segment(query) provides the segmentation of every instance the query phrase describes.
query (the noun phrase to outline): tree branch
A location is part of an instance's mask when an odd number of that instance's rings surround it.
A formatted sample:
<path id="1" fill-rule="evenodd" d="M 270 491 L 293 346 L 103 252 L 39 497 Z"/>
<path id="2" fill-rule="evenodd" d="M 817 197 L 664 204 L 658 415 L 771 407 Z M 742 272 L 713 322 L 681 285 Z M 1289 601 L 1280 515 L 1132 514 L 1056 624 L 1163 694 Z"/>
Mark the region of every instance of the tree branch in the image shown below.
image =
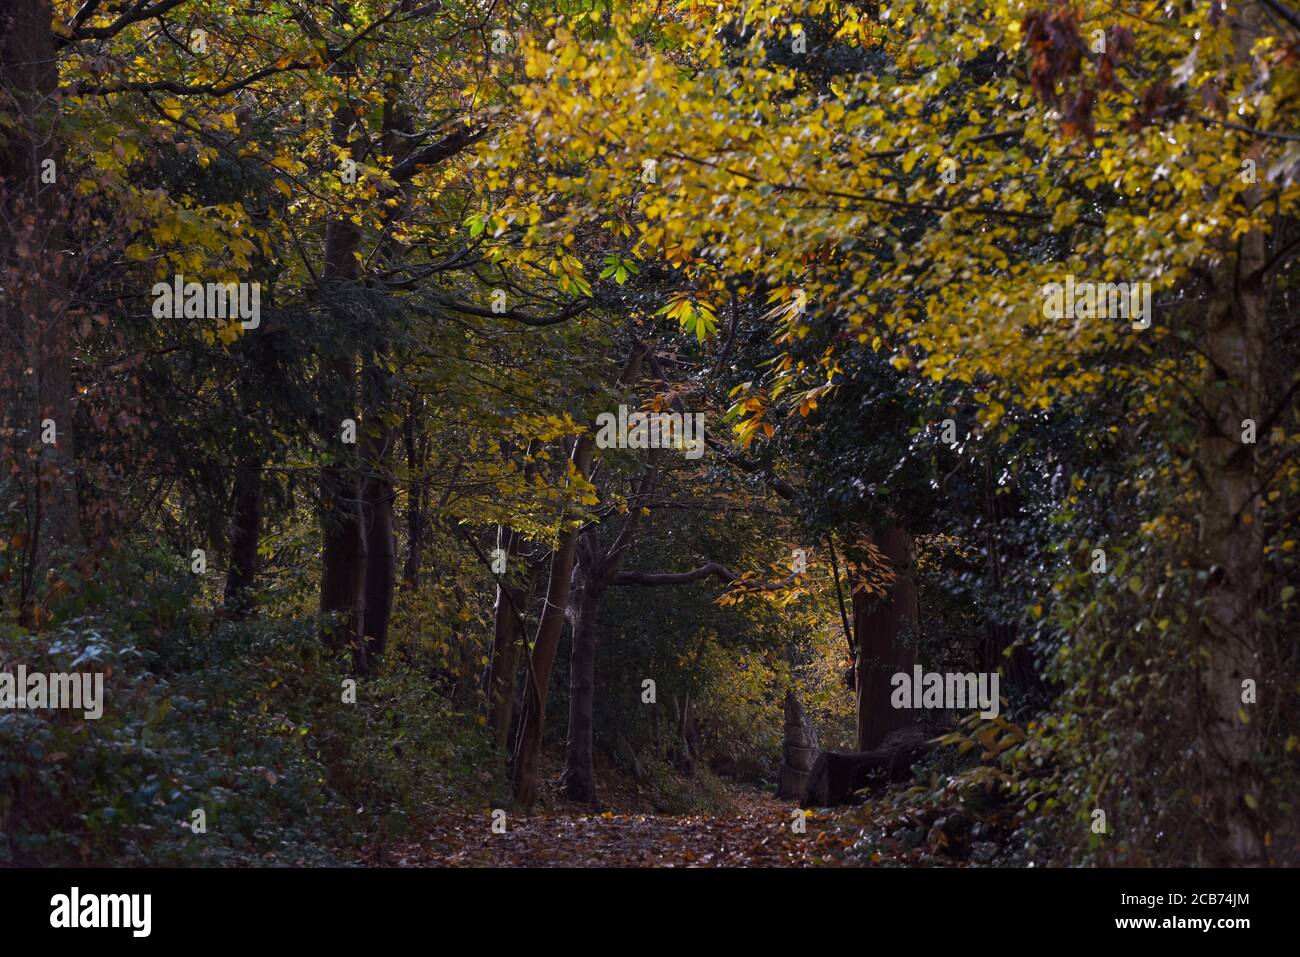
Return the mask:
<path id="1" fill-rule="evenodd" d="M 559 312 L 549 316 L 535 316 L 515 310 L 509 310 L 502 312 L 495 312 L 489 308 L 477 306 L 440 296 L 433 296 L 434 301 L 445 308 L 465 314 L 489 318 L 505 318 L 527 325 L 537 327 L 554 325 L 564 322 L 589 308 L 593 301 L 589 298 L 583 297 L 570 304 Z"/>
<path id="2" fill-rule="evenodd" d="M 448 134 L 438 141 L 413 152 L 390 171 L 390 175 L 395 181 L 402 182 L 409 179 L 425 167 L 439 163 L 455 155 L 482 138 L 488 131 L 489 127 L 485 125 L 474 129 L 464 126 Z"/>
<path id="3" fill-rule="evenodd" d="M 635 571 L 621 571 L 613 577 L 612 583 L 618 585 L 634 585 L 653 586 L 686 584 L 712 577 L 716 577 L 729 584 L 737 580 L 736 574 L 722 564 L 715 562 L 710 562 L 686 572 L 670 573 L 655 573 Z"/>

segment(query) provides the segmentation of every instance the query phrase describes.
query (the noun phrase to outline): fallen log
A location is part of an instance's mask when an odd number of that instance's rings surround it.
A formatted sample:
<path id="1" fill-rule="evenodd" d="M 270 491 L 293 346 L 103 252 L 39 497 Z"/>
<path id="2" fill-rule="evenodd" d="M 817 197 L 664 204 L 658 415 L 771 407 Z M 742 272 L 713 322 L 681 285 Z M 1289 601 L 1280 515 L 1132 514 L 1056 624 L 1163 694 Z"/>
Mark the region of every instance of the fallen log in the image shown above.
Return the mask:
<path id="1" fill-rule="evenodd" d="M 919 728 L 906 728 L 887 735 L 879 749 L 869 752 L 822 752 L 814 763 L 800 802 L 801 808 L 824 807 L 849 803 L 856 791 L 886 783 L 907 780 L 911 775 L 911 766 L 932 748 Z"/>

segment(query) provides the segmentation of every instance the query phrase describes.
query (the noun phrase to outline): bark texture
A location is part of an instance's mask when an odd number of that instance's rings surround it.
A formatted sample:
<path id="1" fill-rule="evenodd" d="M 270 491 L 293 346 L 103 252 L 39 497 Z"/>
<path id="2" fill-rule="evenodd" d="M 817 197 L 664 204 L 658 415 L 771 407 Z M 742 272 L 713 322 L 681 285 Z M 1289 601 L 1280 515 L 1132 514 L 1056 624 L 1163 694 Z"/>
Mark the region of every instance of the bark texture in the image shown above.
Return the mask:
<path id="1" fill-rule="evenodd" d="M 784 706 L 784 726 L 783 757 L 777 795 L 781 799 L 801 799 L 805 793 L 812 770 L 821 751 L 815 727 L 792 689 L 787 691 Z"/>
<path id="2" fill-rule="evenodd" d="M 366 670 L 365 650 L 362 633 L 367 542 L 363 525 L 360 484 L 354 447 L 341 442 L 342 418 L 356 418 L 357 398 L 357 358 L 344 333 L 332 354 L 322 360 L 319 386 L 323 409 L 346 412 L 342 417 L 326 414 L 322 437 L 325 448 L 335 450 L 332 460 L 321 471 L 322 567 L 320 609 L 323 618 L 335 616 L 333 621 L 324 623 L 322 636 L 328 646 L 337 650 L 352 648 L 354 666 L 360 673 Z M 360 240 L 359 229 L 345 218 L 330 221 L 326 228 L 324 281 L 327 288 L 357 281 L 359 272 L 355 254 Z M 334 143 L 347 146 L 351 141 L 352 114 L 346 107 L 340 107 L 334 119 Z"/>
<path id="3" fill-rule="evenodd" d="M 75 395 L 71 366 L 74 332 L 70 317 L 62 203 L 66 203 L 58 135 L 57 68 L 49 0 L 14 0 L 0 8 L 0 109 L 9 119 L 0 148 L 0 308 L 0 433 L 11 436 L 0 451 L 0 465 L 8 476 L 17 467 L 26 521 L 20 601 L 23 624 L 34 625 L 36 593 L 58 558 L 68 558 L 81 547 L 74 439 Z M 47 421 L 54 423 L 54 442 L 42 441 Z M 54 182 L 45 182 L 46 161 L 54 162 Z"/>
<path id="4" fill-rule="evenodd" d="M 900 636 L 918 617 L 918 595 L 912 572 L 914 559 L 911 537 L 905 529 L 893 525 L 880 528 L 873 537 L 874 544 L 891 563 L 896 576 L 886 596 L 874 597 L 858 591 L 853 598 L 855 646 L 857 650 L 856 676 L 858 748 L 865 752 L 876 748 L 889 732 L 913 725 L 917 719 L 912 711 L 891 707 L 891 676 L 898 672 L 909 672 L 916 663 L 916 652 L 902 643 Z"/>

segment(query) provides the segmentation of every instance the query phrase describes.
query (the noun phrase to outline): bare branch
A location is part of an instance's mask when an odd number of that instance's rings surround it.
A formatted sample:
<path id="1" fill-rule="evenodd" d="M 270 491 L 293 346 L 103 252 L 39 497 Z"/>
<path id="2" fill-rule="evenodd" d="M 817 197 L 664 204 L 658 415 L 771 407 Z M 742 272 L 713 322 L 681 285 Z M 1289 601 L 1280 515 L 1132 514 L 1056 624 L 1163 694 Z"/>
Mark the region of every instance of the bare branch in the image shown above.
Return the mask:
<path id="1" fill-rule="evenodd" d="M 653 586 L 686 584 L 712 577 L 716 577 L 729 584 L 737 580 L 735 573 L 720 563 L 710 562 L 686 572 L 672 573 L 656 573 L 633 571 L 623 571 L 614 576 L 612 583 L 620 585 L 638 585 Z"/>

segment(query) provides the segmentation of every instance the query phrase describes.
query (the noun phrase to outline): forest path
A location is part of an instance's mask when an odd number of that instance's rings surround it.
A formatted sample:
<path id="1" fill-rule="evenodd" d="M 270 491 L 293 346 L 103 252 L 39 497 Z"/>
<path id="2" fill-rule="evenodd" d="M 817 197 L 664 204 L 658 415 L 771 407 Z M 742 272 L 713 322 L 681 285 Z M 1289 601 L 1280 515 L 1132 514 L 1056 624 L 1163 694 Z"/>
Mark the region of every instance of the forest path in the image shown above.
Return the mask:
<path id="1" fill-rule="evenodd" d="M 840 863 L 826 852 L 816 818 L 807 820 L 804 834 L 793 831 L 795 805 L 750 788 L 727 785 L 730 810 L 711 815 L 676 815 L 614 811 L 586 811 L 577 806 L 548 808 L 526 816 L 506 813 L 505 833 L 493 833 L 491 811 L 450 809 L 425 822 L 420 834 L 384 848 L 374 848 L 366 863 L 382 866 L 539 867 L 798 867 Z"/>

